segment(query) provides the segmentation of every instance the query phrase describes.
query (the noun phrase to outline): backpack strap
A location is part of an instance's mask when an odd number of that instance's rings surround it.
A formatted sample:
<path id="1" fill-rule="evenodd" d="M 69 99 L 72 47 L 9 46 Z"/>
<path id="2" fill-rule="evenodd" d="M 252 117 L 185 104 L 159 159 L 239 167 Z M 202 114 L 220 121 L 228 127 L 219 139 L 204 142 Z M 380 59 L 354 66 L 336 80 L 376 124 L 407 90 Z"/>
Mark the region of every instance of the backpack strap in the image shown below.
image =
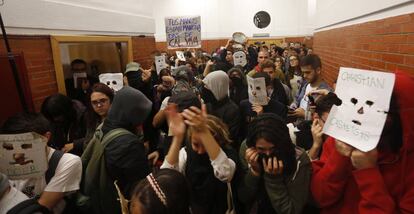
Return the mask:
<path id="1" fill-rule="evenodd" d="M 132 135 L 136 136 L 131 132 L 123 128 L 118 128 L 110 131 L 106 134 L 104 135 L 102 140 L 101 143 L 103 147 L 104 148 L 113 140 L 118 137 L 124 135 Z"/>
<path id="2" fill-rule="evenodd" d="M 45 174 L 46 183 L 47 185 L 55 174 L 56 169 L 60 160 L 62 157 L 64 153 L 64 152 L 59 150 L 55 150 L 52 155 L 50 159 L 48 164 L 48 168 Z"/>

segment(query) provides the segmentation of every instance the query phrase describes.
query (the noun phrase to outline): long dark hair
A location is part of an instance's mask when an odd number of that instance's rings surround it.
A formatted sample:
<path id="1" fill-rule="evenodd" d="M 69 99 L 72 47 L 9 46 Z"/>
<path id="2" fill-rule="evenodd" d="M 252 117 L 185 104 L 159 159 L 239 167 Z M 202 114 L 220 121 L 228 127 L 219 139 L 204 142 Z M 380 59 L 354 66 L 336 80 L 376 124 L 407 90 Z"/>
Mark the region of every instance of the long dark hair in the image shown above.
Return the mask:
<path id="1" fill-rule="evenodd" d="M 295 146 L 292 142 L 289 133 L 289 131 L 284 120 L 275 114 L 271 113 L 263 113 L 254 119 L 249 125 L 247 139 L 246 143 L 248 147 L 255 147 L 256 143 L 259 139 L 263 139 L 273 144 L 278 153 L 277 157 L 283 161 L 284 166 L 283 171 L 283 175 L 286 176 L 292 175 L 296 170 L 296 153 Z"/>

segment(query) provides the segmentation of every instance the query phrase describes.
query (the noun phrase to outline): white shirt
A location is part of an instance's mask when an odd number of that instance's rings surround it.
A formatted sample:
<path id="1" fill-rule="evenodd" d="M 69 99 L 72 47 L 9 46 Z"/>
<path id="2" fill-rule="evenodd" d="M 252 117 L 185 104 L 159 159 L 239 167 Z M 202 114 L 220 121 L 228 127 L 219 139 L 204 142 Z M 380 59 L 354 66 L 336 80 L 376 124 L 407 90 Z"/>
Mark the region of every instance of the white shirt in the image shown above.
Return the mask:
<path id="1" fill-rule="evenodd" d="M 210 160 L 213 168 L 215 177 L 221 181 L 224 182 L 230 182 L 235 172 L 236 168 L 235 162 L 229 158 L 227 156 L 221 148 L 219 154 L 215 160 Z M 159 168 L 168 168 L 176 170 L 185 175 L 185 171 L 187 159 L 187 154 L 185 148 L 182 148 L 179 153 L 179 158 L 178 165 L 179 166 L 168 163 L 167 159 L 165 159 L 161 167 Z"/>
<path id="2" fill-rule="evenodd" d="M 0 203 L 0 214 L 5 214 L 12 208 L 21 202 L 26 200 L 29 199 L 26 195 L 16 189 L 17 188 L 11 187 L 10 191 L 1 198 Z"/>
<path id="3" fill-rule="evenodd" d="M 55 175 L 51 178 L 50 182 L 46 186 L 46 181 L 44 173 L 41 177 L 36 177 L 27 179 L 17 180 L 10 180 L 11 186 L 21 191 L 29 197 L 31 198 L 41 194 L 43 191 L 50 192 L 57 192 L 70 193 L 79 189 L 82 173 L 82 165 L 80 157 L 67 153 L 65 153 L 60 160 L 55 171 Z M 65 207 L 65 203 L 62 199 L 62 201 L 54 207 L 53 212 L 56 213 L 61 213 Z M 48 155 L 48 163 L 52 155 L 55 150 L 51 148 Z"/>

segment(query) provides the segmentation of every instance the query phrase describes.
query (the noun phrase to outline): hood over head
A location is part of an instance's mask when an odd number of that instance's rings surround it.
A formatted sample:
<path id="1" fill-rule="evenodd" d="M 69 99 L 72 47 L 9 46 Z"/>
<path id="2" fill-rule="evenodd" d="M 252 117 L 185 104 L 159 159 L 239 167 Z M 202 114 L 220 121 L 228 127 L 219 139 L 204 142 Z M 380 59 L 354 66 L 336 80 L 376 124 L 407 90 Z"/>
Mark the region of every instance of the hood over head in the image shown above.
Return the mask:
<path id="1" fill-rule="evenodd" d="M 128 86 L 126 86 L 117 92 L 115 96 L 108 114 L 107 119 L 109 122 L 117 127 L 121 127 L 126 128 L 134 127 L 143 123 L 150 113 L 152 106 L 152 102 L 140 91 Z"/>
<path id="2" fill-rule="evenodd" d="M 229 96 L 229 79 L 228 74 L 223 71 L 219 70 L 210 73 L 203 79 L 203 83 L 204 83 L 206 88 L 212 92 L 217 101 L 219 101 Z"/>

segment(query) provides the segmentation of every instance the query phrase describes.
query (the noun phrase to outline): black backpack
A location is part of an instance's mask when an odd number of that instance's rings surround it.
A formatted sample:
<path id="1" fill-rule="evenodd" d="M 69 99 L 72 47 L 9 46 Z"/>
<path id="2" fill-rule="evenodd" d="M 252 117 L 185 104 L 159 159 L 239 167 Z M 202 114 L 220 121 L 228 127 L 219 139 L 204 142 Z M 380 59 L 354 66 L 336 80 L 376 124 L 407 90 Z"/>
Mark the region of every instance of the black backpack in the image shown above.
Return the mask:
<path id="1" fill-rule="evenodd" d="M 33 198 L 31 198 L 21 202 L 8 211 L 7 214 L 27 214 L 38 213 L 47 214 L 52 212 L 47 208 L 43 206 L 38 203 L 39 196 Z M 59 162 L 62 157 L 64 153 L 64 152 L 59 150 L 55 150 L 52 155 L 49 161 L 47 170 L 45 173 L 46 184 L 48 184 L 54 175 Z"/>

